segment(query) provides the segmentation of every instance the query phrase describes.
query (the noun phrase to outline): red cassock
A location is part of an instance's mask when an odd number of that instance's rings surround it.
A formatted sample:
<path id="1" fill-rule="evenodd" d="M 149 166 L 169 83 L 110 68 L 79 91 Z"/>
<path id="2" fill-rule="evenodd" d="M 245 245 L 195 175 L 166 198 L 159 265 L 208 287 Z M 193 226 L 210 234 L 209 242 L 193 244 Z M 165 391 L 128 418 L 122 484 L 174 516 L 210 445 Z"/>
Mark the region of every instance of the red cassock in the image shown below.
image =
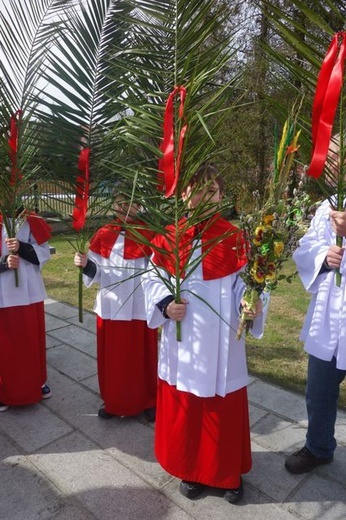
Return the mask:
<path id="1" fill-rule="evenodd" d="M 21 258 L 18 272 L 19 286 L 15 288 L 15 280 L 13 271 L 9 270 L 0 274 L 0 290 L 1 294 L 0 311 L 0 402 L 7 405 L 24 405 L 39 402 L 42 398 L 41 386 L 45 383 L 47 378 L 46 367 L 46 348 L 44 303 L 45 293 L 39 267 L 32 264 Z M 50 236 L 50 228 L 41 218 L 28 212 L 26 220 L 17 232 L 17 238 L 24 242 L 29 242 L 33 245 L 41 266 L 50 257 L 49 248 L 47 241 Z M 0 218 L 0 235 L 2 239 L 0 243 L 0 248 L 2 256 L 8 254 L 4 240 L 4 235 Z"/>
<path id="2" fill-rule="evenodd" d="M 237 342 L 235 338 L 238 310 L 244 284 L 238 273 L 246 262 L 244 241 L 240 230 L 217 215 L 197 229 L 197 242 L 195 227 L 188 227 L 185 218 L 179 224 L 180 275 L 183 280 L 181 288 L 183 297 L 188 298 L 187 314 L 182 323 L 182 340 L 176 343 L 174 327 L 169 320 L 164 320 L 161 345 L 155 435 L 155 451 L 158 461 L 166 471 L 178 478 L 218 488 L 237 488 L 240 484 L 240 476 L 251 469 L 251 454 L 247 391 L 247 376 L 244 340 Z M 173 227 L 169 227 L 166 237 L 155 237 L 154 244 L 158 247 L 153 256 L 153 262 L 171 275 L 175 276 L 175 261 L 172 254 L 176 241 Z M 155 295 L 159 293 L 162 282 L 152 271 L 143 277 L 143 287 L 146 295 L 149 323 L 156 321 Z M 196 289 L 201 299 L 213 295 L 214 301 L 208 300 L 209 306 L 192 294 Z M 229 313 L 226 320 L 233 325 L 228 327 L 221 318 L 224 310 Z M 220 302 L 218 309 L 220 317 L 209 307 Z M 203 259 L 196 268 L 195 256 L 201 255 Z M 212 366 L 218 366 L 213 380 Z M 221 396 L 218 388 L 227 388 Z M 194 266 L 190 277 L 189 264 Z M 220 361 L 227 356 L 229 361 Z M 215 391 L 210 390 L 214 383 Z M 164 248 L 168 253 L 161 253 Z"/>
<path id="3" fill-rule="evenodd" d="M 91 241 L 88 256 L 97 264 L 97 273 L 91 281 L 84 275 L 84 280 L 87 285 L 98 283 L 100 287 L 94 309 L 97 315 L 97 353 L 98 375 L 101 396 L 105 404 L 105 412 L 121 416 L 135 416 L 146 409 L 156 407 L 157 381 L 157 353 L 158 349 L 157 330 L 147 328 L 140 274 L 147 267 L 150 237 L 140 222 L 138 231 L 143 237 L 143 241 L 148 245 L 137 243 L 135 235 L 126 230 L 119 224 L 105 226 L 99 230 Z M 138 276 L 133 275 L 138 270 Z"/>
<path id="4" fill-rule="evenodd" d="M 244 387 L 223 397 L 219 396 L 205 398 L 196 396 L 192 393 L 179 391 L 174 387 L 159 378 L 157 402 L 157 409 L 155 431 L 155 454 L 162 467 L 171 474 L 183 480 L 201 483 L 212 487 L 229 489 L 239 487 L 241 474 L 249 472 L 252 466 L 247 392 L 248 388 Z"/>

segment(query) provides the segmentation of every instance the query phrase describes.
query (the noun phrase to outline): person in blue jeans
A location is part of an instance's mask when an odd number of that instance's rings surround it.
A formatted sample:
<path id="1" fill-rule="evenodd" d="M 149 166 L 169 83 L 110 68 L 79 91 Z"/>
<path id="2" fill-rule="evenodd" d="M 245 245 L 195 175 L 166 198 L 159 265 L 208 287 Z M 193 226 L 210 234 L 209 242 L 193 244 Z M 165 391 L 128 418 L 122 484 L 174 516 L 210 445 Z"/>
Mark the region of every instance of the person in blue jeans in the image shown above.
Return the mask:
<path id="1" fill-rule="evenodd" d="M 285 462 L 285 466 L 289 472 L 296 474 L 308 472 L 320 465 L 330 463 L 333 459 L 336 443 L 334 434 L 339 395 L 340 384 L 345 379 L 346 369 L 346 274 L 345 237 L 341 247 L 336 245 L 336 236 L 346 237 L 346 211 L 333 211 L 330 203 L 327 199 L 321 205 L 313 218 L 309 229 L 299 242 L 299 246 L 293 255 L 301 279 L 305 289 L 311 293 L 311 300 L 300 338 L 304 343 L 304 349 L 309 354 L 306 391 L 306 402 L 308 418 L 308 427 L 305 446 L 288 457 Z M 341 275 L 341 283 L 339 287 L 336 282 L 336 272 L 339 268 Z"/>

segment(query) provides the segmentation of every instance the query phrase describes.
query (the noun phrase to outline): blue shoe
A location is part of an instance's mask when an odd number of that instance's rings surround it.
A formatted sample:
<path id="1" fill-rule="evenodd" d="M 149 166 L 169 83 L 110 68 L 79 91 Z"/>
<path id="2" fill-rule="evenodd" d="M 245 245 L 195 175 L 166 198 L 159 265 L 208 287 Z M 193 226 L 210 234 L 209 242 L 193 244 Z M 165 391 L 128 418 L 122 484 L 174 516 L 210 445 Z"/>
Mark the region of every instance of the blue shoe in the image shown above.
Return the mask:
<path id="1" fill-rule="evenodd" d="M 52 394 L 51 390 L 47 384 L 44 384 L 42 387 L 41 392 L 42 390 L 42 399 L 46 399 L 50 398 Z"/>

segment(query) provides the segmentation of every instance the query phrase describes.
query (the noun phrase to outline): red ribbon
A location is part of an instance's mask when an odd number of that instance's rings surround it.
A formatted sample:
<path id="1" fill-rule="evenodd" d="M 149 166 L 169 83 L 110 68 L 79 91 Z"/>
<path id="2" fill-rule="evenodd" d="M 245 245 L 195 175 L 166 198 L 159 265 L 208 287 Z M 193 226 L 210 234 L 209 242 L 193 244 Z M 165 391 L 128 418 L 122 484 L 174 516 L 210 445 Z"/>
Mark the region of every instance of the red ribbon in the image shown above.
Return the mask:
<path id="1" fill-rule="evenodd" d="M 77 178 L 76 192 L 75 205 L 72 216 L 73 220 L 73 227 L 76 231 L 80 231 L 84 227 L 86 216 L 88 204 L 89 191 L 90 153 L 90 147 L 85 147 L 87 148 L 82 149 L 79 156 L 78 169 L 82 172 Z"/>
<path id="2" fill-rule="evenodd" d="M 187 129 L 187 125 L 183 126 L 180 132 L 178 146 L 178 153 L 175 159 L 174 126 L 174 99 L 177 94 L 180 94 L 179 118 L 183 120 L 184 112 L 184 103 L 186 95 L 186 89 L 182 86 L 176 86 L 171 94 L 170 94 L 166 103 L 164 118 L 164 126 L 163 141 L 161 145 L 161 151 L 163 152 L 163 156 L 159 161 L 158 167 L 159 169 L 159 189 L 164 190 L 167 198 L 174 194 L 178 181 L 180 169 L 181 155 L 183 147 L 185 134 Z"/>
<path id="3" fill-rule="evenodd" d="M 340 32 L 335 34 L 324 58 L 318 78 L 313 106 L 312 123 L 312 158 L 307 174 L 317 179 L 322 173 L 327 157 L 333 126 L 336 111 L 343 83 L 344 65 L 346 53 L 346 32 Z M 341 38 L 341 42 L 339 46 L 339 38 Z"/>
<path id="4" fill-rule="evenodd" d="M 11 186 L 13 186 L 17 183 L 15 182 L 22 177 L 19 173 L 17 166 L 17 160 L 18 138 L 18 127 L 20 118 L 23 112 L 22 110 L 18 110 L 10 117 L 10 125 L 8 142 L 9 148 L 9 155 L 12 163 L 10 181 Z"/>

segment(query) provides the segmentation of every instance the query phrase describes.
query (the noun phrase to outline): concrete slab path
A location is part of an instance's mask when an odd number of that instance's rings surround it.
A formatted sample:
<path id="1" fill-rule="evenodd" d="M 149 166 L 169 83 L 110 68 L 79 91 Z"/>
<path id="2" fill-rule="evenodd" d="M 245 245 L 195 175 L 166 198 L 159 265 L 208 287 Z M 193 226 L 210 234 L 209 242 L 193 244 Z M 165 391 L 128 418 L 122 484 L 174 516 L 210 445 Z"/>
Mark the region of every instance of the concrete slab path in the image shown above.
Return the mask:
<path id="1" fill-rule="evenodd" d="M 285 456 L 303 445 L 306 431 L 305 398 L 254 378 L 250 381 L 249 390 L 253 459 L 253 469 L 244 477 L 245 495 L 241 504 L 233 506 L 224 501 L 216 492 L 206 493 L 194 501 L 187 500 L 179 494 L 179 481 L 164 472 L 154 458 L 153 447 L 154 426 L 141 417 L 134 418 L 102 420 L 96 415 L 101 402 L 98 392 L 95 341 L 95 317 L 90 313 L 85 313 L 84 324 L 79 323 L 77 308 L 51 300 L 46 300 L 46 313 L 49 383 L 53 392 L 52 397 L 36 405 L 14 408 L 0 414 L 0 520 L 263 520 L 346 520 L 346 413 L 339 412 L 336 433 L 338 445 L 334 461 L 309 474 L 293 476 L 284 469 Z"/>

